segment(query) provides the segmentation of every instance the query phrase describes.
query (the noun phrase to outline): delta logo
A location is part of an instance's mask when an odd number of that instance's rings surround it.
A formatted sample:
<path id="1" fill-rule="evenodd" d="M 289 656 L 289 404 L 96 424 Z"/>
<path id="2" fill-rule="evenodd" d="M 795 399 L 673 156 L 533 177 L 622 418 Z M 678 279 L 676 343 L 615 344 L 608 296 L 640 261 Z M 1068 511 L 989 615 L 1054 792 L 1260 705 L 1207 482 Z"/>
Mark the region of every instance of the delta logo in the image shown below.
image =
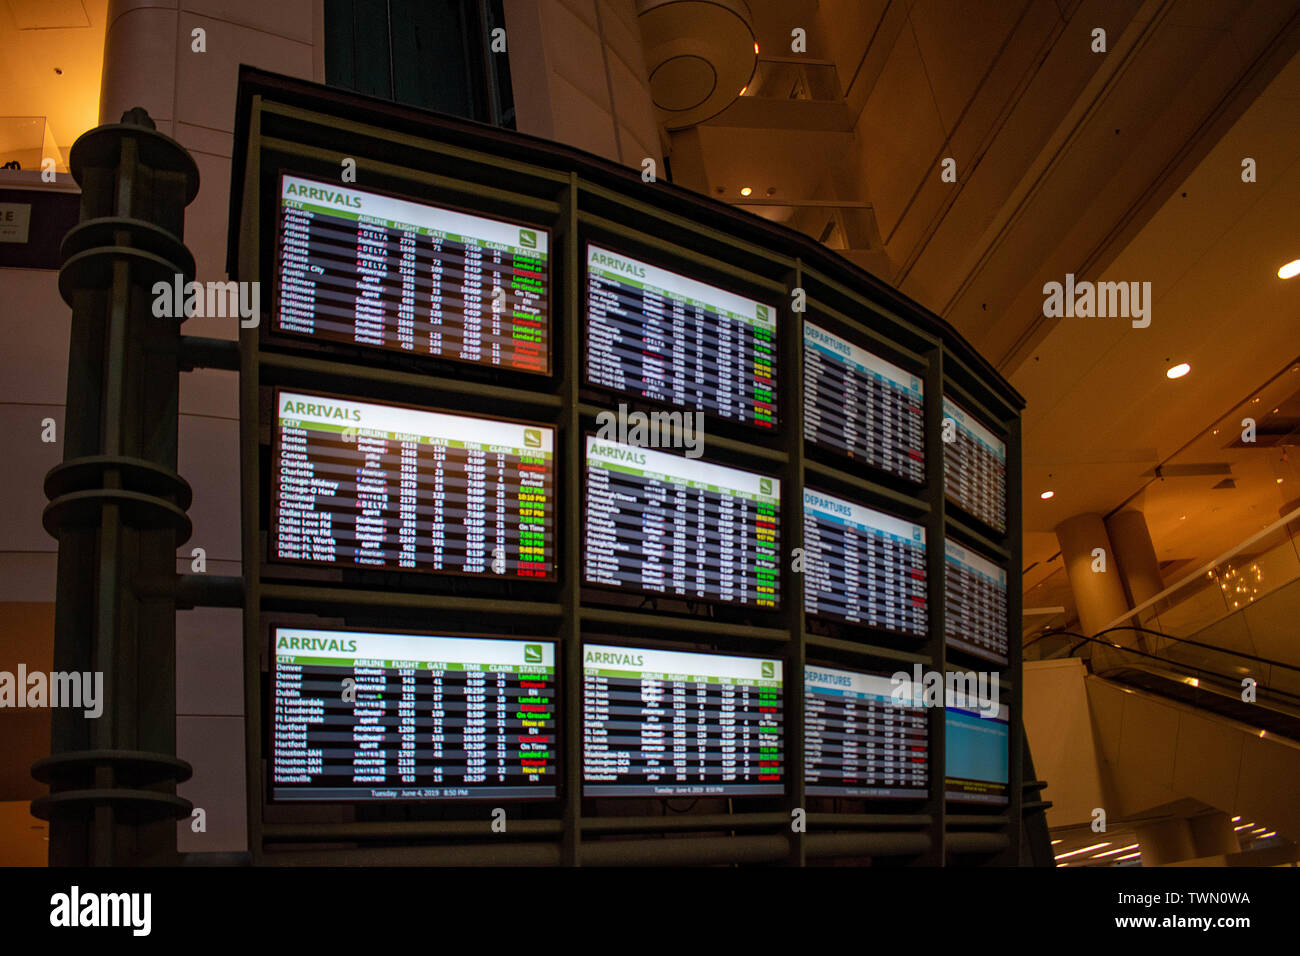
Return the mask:
<path id="1" fill-rule="evenodd" d="M 593 250 L 590 255 L 590 264 L 605 266 L 616 271 L 627 273 L 640 278 L 645 278 L 646 272 L 643 266 L 633 263 L 627 262 Z"/>
<path id="2" fill-rule="evenodd" d="M 288 183 L 285 192 L 286 197 L 315 200 L 359 210 L 362 206 L 361 197 L 350 193 L 293 183 Z"/>
<path id="3" fill-rule="evenodd" d="M 349 409 L 339 406 L 333 406 L 290 399 L 285 399 L 281 408 L 281 416 L 293 415 L 318 419 L 340 419 L 357 422 L 361 421 L 361 414 L 359 409 Z"/>

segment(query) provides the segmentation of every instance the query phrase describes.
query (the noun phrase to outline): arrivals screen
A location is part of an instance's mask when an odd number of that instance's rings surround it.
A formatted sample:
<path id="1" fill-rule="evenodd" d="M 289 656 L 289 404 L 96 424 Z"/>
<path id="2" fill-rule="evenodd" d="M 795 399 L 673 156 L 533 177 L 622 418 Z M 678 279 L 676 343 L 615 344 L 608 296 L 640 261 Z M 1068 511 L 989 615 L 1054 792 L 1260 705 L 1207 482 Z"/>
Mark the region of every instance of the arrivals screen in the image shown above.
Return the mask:
<path id="1" fill-rule="evenodd" d="M 586 374 L 588 383 L 767 429 L 776 428 L 776 315 L 772 307 L 636 259 L 589 244 L 587 252 L 587 323 Z"/>
<path id="2" fill-rule="evenodd" d="M 945 797 L 950 800 L 970 803 L 1003 804 L 1008 803 L 1009 753 L 1008 707 L 1000 705 L 997 717 L 982 717 L 979 711 L 955 707 L 949 692 L 945 716 Z"/>
<path id="3" fill-rule="evenodd" d="M 555 648 L 552 642 L 289 628 L 274 628 L 271 799 L 291 801 L 431 800 L 465 798 L 522 799 L 556 797 L 557 718 Z"/>
<path id="4" fill-rule="evenodd" d="M 543 230 L 340 185 L 283 175 L 281 181 L 276 332 L 539 374 L 550 372 L 548 232 Z"/>
<path id="5" fill-rule="evenodd" d="M 274 441 L 270 557 L 275 560 L 353 567 L 525 578 L 553 578 L 553 429 L 544 426 L 464 416 L 290 391 L 278 391 Z"/>
<path id="6" fill-rule="evenodd" d="M 923 386 L 920 378 L 805 320 L 804 327 L 804 437 L 809 442 L 863 462 L 869 466 L 919 484 L 925 481 Z"/>
<path id="7" fill-rule="evenodd" d="M 810 665 L 805 668 L 805 791 L 811 795 L 864 798 L 926 798 L 928 791 L 928 763 L 929 741 L 927 717 L 923 704 L 908 694 L 901 698 L 894 698 L 895 686 L 888 677 Z"/>
<path id="8" fill-rule="evenodd" d="M 1000 532 L 1006 529 L 1006 445 L 967 412 L 945 396 L 943 401 L 944 417 L 955 423 L 953 439 L 944 443 L 944 475 L 946 496 L 962 509 L 988 526 Z"/>
<path id="9" fill-rule="evenodd" d="M 589 584 L 673 597 L 737 603 L 775 609 L 779 596 L 778 516 L 781 484 L 776 478 L 638 446 L 626 445 L 589 435 L 586 439 L 586 514 L 584 576 Z"/>
<path id="10" fill-rule="evenodd" d="M 921 526 L 822 492 L 805 489 L 803 496 L 804 548 L 804 607 L 808 614 L 924 637 L 927 623 L 927 602 L 925 560 L 925 532 Z"/>
<path id="11" fill-rule="evenodd" d="M 1002 664 L 1007 663 L 1008 643 L 1006 574 L 1004 569 L 948 539 L 945 543 L 945 638 L 948 645 Z"/>
<path id="12" fill-rule="evenodd" d="M 584 796 L 733 796 L 783 793 L 782 694 L 782 664 L 780 660 L 587 644 L 584 648 Z"/>

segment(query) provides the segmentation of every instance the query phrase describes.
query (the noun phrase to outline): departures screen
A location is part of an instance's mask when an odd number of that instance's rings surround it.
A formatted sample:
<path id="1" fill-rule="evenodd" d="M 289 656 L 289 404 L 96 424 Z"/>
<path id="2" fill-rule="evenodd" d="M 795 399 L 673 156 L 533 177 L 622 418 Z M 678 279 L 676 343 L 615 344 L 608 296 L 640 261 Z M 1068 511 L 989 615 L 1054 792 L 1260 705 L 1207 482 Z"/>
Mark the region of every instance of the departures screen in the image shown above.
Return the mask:
<path id="1" fill-rule="evenodd" d="M 925 636 L 927 619 L 924 527 L 822 492 L 805 489 L 803 496 L 804 550 L 804 597 L 806 613 L 915 636 Z"/>
<path id="2" fill-rule="evenodd" d="M 783 790 L 782 697 L 782 664 L 780 660 L 588 644 L 583 646 L 584 674 L 584 796 L 673 796 L 782 794 Z"/>
<path id="3" fill-rule="evenodd" d="M 746 604 L 762 608 L 776 608 L 779 596 L 778 517 L 780 501 L 780 479 L 642 447 L 622 444 L 587 435 L 584 579 L 590 584 L 665 596 Z"/>
<path id="4" fill-rule="evenodd" d="M 919 484 L 925 481 L 923 382 L 916 376 L 807 321 L 804 326 L 804 437 L 808 441 L 873 467 Z"/>
<path id="5" fill-rule="evenodd" d="M 586 377 L 590 384 L 768 429 L 776 428 L 776 308 L 627 256 L 589 245 L 587 253 L 587 308 Z"/>
<path id="6" fill-rule="evenodd" d="M 944 475 L 946 496 L 959 507 L 988 526 L 999 531 L 1006 530 L 1006 445 L 971 415 L 945 396 L 943 402 L 945 420 L 951 419 L 955 425 L 952 441 L 944 441 Z"/>
<path id="7" fill-rule="evenodd" d="M 272 560 L 368 568 L 527 578 L 554 578 L 554 559 L 552 534 L 554 431 L 545 426 L 480 418 L 280 390 L 275 421 L 270 552 Z"/>
<path id="8" fill-rule="evenodd" d="M 1006 804 L 1009 778 L 1009 711 L 1005 705 L 1000 705 L 996 716 L 983 717 L 978 710 L 955 707 L 949 691 L 945 715 L 945 797 L 950 800 L 969 803 Z"/>
<path id="9" fill-rule="evenodd" d="M 945 543 L 945 639 L 947 644 L 1004 665 L 1008 660 L 1007 595 L 1006 570 L 948 539 Z"/>
<path id="10" fill-rule="evenodd" d="M 865 798 L 923 798 L 927 795 L 929 739 L 927 716 L 924 706 L 910 694 L 895 698 L 896 687 L 888 677 L 810 665 L 805 668 L 805 791 L 811 795 Z"/>
<path id="11" fill-rule="evenodd" d="M 330 183 L 283 175 L 281 179 L 277 305 L 274 328 L 278 332 L 531 373 L 550 373 L 548 232 L 540 229 Z"/>
<path id="12" fill-rule="evenodd" d="M 556 689 L 555 646 L 553 642 L 290 628 L 274 628 L 271 799 L 293 801 L 432 800 L 466 798 L 521 799 L 556 797 Z"/>

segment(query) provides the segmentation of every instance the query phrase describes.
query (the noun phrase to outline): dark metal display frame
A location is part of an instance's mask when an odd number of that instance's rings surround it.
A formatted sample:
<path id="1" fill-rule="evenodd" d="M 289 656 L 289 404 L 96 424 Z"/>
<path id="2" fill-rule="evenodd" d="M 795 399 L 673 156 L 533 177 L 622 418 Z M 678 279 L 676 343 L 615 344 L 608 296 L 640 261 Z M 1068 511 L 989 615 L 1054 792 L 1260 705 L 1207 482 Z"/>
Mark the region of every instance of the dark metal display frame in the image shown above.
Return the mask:
<path id="1" fill-rule="evenodd" d="M 785 863 L 795 865 L 870 857 L 873 865 L 1019 864 L 1026 797 L 1020 680 L 1021 556 L 1020 415 L 1024 402 L 1004 378 L 943 320 L 806 236 L 573 148 L 245 67 L 240 78 L 232 175 L 228 270 L 232 279 L 263 283 L 262 328 L 240 331 L 239 370 L 248 837 L 254 864 L 524 863 L 557 865 Z M 581 588 L 583 435 L 602 408 L 583 381 L 583 241 L 594 238 L 653 255 L 667 267 L 688 272 L 700 267 L 778 300 L 778 428 L 771 434 L 711 420 L 707 455 L 779 477 L 784 485 L 779 523 L 783 554 L 803 546 L 801 499 L 805 481 L 908 516 L 927 529 L 928 632 L 923 642 L 855 632 L 854 639 L 809 632 L 802 604 L 802 578 L 782 559 L 780 610 L 677 615 L 617 603 Z M 422 614 L 452 626 L 467 619 L 552 635 L 559 641 L 560 799 L 510 816 L 505 834 L 493 831 L 490 804 L 410 812 L 342 807 L 296 811 L 267 801 L 267 630 L 269 620 L 365 622 L 407 627 Z M 326 388 L 365 399 L 399 401 L 537 421 L 557 427 L 555 527 L 558 581 L 509 584 L 343 571 L 292 573 L 266 560 L 266 461 L 271 429 L 265 394 L 273 386 Z M 278 172 L 337 178 L 346 158 L 355 161 L 355 186 L 396 192 L 441 205 L 471 206 L 481 214 L 536 222 L 552 230 L 552 376 L 522 376 L 275 337 L 271 324 Z M 930 796 L 919 803 L 871 803 L 868 812 L 808 813 L 805 829 L 792 826 L 793 811 L 805 808 L 802 671 L 808 659 L 861 669 L 983 669 L 991 666 L 944 646 L 944 541 L 951 535 L 1006 569 L 1008 663 L 1002 671 L 1002 700 L 1010 709 L 1008 805 L 987 810 L 949 804 L 944 799 L 944 711 L 930 709 Z M 753 809 L 731 804 L 693 813 L 616 812 L 581 797 L 583 642 L 621 632 L 737 653 L 781 654 L 785 668 L 785 797 Z M 869 351 L 875 343 L 925 382 L 926 485 L 917 487 L 890 480 L 853 461 L 808 455 L 803 436 L 801 320 L 832 322 Z M 1007 530 L 1000 534 L 958 513 L 944 500 L 941 398 L 946 391 L 1006 442 Z M 806 294 L 806 314 L 792 311 L 792 289 Z"/>

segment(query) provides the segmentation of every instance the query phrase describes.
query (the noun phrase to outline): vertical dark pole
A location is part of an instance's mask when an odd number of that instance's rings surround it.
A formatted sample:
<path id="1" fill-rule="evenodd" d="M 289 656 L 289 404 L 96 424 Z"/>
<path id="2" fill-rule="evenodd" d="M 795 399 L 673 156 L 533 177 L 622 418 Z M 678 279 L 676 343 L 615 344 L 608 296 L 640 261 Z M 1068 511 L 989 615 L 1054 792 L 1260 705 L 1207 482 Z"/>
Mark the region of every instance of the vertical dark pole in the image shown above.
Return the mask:
<path id="1" fill-rule="evenodd" d="M 178 351 L 181 317 L 154 317 L 154 284 L 192 281 L 195 261 L 182 242 L 184 209 L 198 192 L 198 169 L 180 144 L 157 132 L 144 110 L 126 112 L 120 124 L 100 126 L 81 136 L 71 148 L 71 171 L 82 189 L 80 223 L 65 237 L 59 291 L 72 310 L 63 461 L 46 475 L 44 526 L 59 544 L 53 669 L 102 679 L 101 715 L 87 718 L 84 707 L 52 710 L 51 755 L 33 765 L 33 776 L 50 785 L 50 793 L 32 803 L 32 813 L 50 821 L 50 865 L 113 865 L 175 862 L 175 819 L 189 814 L 191 805 L 175 795 L 175 784 L 190 777 L 189 765 L 175 757 L 175 598 L 167 589 L 142 588 L 144 580 L 176 578 L 176 551 L 189 537 L 190 486 L 176 473 L 178 420 Z"/>

